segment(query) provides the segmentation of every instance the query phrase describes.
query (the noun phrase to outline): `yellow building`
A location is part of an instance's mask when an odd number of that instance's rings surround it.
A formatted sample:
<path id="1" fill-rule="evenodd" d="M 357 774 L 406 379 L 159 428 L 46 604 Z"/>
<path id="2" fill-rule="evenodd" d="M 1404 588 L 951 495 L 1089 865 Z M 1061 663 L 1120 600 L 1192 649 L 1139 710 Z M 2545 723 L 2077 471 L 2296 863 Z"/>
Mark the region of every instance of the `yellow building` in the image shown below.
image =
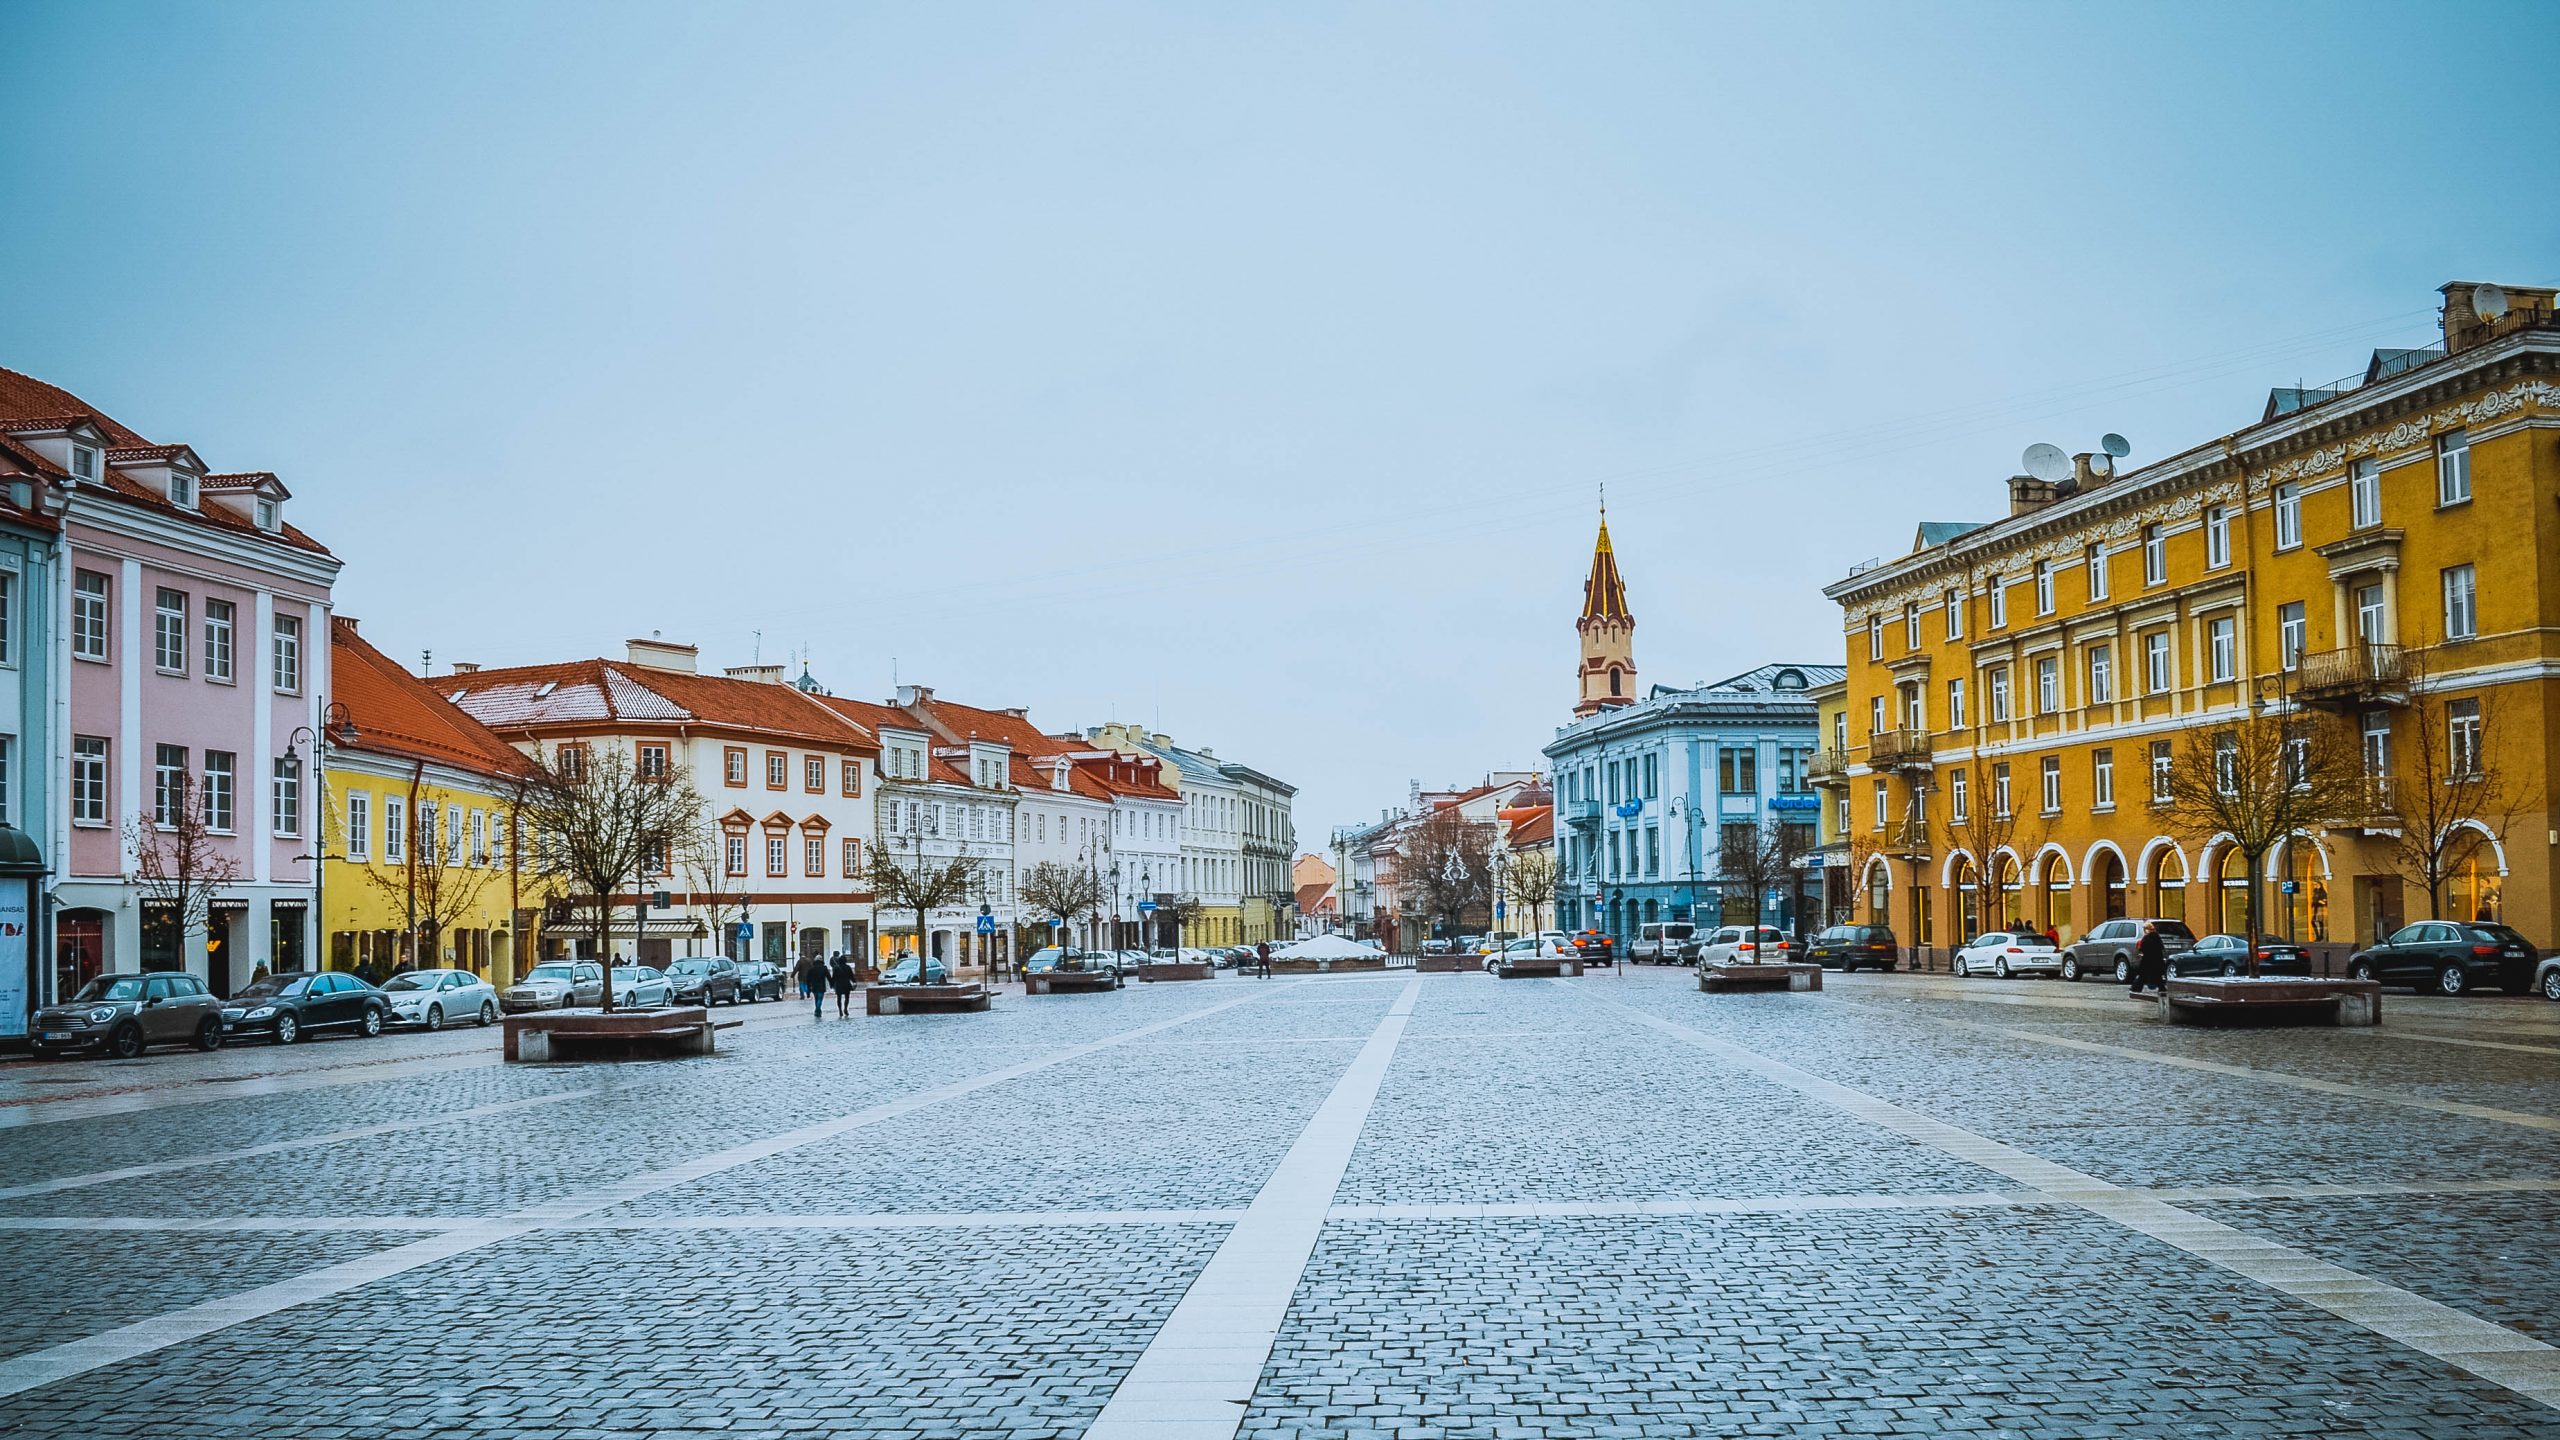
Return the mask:
<path id="1" fill-rule="evenodd" d="M 1824 796 L 1818 814 L 1816 858 L 1821 866 L 1818 909 L 1812 919 L 1822 926 L 1852 920 L 1854 909 L 1846 786 L 1848 734 L 1847 710 L 1848 681 L 1844 679 L 1810 687 L 1807 693 L 1816 706 L 1818 747 L 1809 762 L 1809 777 Z"/>
<path id="2" fill-rule="evenodd" d="M 1849 670 L 1846 711 L 1822 780 L 1850 816 L 1846 841 L 1860 917 L 1893 925 L 1904 943 L 1943 947 L 2013 919 L 2072 938 L 2103 917 L 2178 916 L 2198 931 L 2241 928 L 2246 868 L 2227 838 L 2177 834 L 2153 779 L 2185 734 L 2257 710 L 2316 709 L 2351 725 L 2385 798 L 2488 771 L 2522 787 L 2513 813 L 2450 816 L 2444 832 L 2479 837 L 2435 903 L 2446 917 L 2500 916 L 2545 945 L 2560 937 L 2552 873 L 2559 799 L 2550 754 L 2560 719 L 2560 329 L 2550 292 L 2464 285 L 2445 286 L 2441 346 L 2376 352 L 2364 374 L 2320 389 L 2275 391 L 2258 424 L 2123 474 L 2101 450 L 2008 482 L 2008 516 L 1980 526 L 1923 526 L 1910 554 L 1827 587 L 1844 612 Z M 2378 801 L 2373 816 L 2294 837 L 2270 855 L 2263 897 L 2270 928 L 2322 946 L 2327 959 L 2430 913 L 2430 897 L 2391 843 L 2404 830 Z"/>
<path id="3" fill-rule="evenodd" d="M 520 869 L 510 797 L 513 777 L 526 773 L 529 760 L 361 638 L 353 620 L 333 621 L 329 723 L 319 813 L 324 816 L 322 906 L 328 965 L 382 976 L 402 966 L 470 969 L 502 985 L 515 979 L 521 938 L 533 929 L 546 896 Z"/>

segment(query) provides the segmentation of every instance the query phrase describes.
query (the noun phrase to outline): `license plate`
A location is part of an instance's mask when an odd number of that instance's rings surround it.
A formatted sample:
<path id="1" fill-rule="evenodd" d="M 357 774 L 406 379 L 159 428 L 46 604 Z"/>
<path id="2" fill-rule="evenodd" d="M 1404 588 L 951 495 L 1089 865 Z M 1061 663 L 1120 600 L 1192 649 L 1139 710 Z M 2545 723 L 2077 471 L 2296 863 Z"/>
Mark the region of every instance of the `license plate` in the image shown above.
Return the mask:
<path id="1" fill-rule="evenodd" d="M 42 1038 L 47 1042 L 67 1041 L 73 1038 L 71 1032 L 51 1031 L 42 1033 Z"/>

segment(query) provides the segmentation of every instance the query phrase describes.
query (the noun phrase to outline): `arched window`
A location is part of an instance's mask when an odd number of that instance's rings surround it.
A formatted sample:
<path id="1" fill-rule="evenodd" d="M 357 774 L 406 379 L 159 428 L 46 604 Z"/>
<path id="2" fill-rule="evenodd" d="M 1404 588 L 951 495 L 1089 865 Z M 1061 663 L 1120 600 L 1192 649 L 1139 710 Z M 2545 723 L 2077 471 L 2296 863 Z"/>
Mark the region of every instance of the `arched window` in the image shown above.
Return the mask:
<path id="1" fill-rule="evenodd" d="M 1609 689 L 1611 696 L 1616 697 L 1622 695 L 1622 672 L 1614 666 L 1609 669 Z"/>

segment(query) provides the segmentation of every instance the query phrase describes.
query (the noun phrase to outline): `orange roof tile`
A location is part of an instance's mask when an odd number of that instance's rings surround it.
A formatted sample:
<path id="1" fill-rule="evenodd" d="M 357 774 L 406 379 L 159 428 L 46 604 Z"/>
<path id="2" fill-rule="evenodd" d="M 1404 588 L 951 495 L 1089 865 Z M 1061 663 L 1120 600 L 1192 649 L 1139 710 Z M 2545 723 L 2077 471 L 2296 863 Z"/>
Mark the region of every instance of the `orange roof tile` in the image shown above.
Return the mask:
<path id="1" fill-rule="evenodd" d="M 706 726 L 735 732 L 788 737 L 819 746 L 866 751 L 877 749 L 876 739 L 863 724 L 789 685 L 662 670 L 599 658 L 547 665 L 490 669 L 434 678 L 433 685 L 488 726 L 503 732 L 533 732 L 623 724 Z"/>
<path id="2" fill-rule="evenodd" d="M 531 773 L 532 764 L 524 755 L 359 636 L 355 621 L 336 616 L 331 622 L 331 702 L 344 706 L 356 738 L 335 742 L 340 749 L 392 755 L 450 765 L 488 775 L 507 776 Z"/>

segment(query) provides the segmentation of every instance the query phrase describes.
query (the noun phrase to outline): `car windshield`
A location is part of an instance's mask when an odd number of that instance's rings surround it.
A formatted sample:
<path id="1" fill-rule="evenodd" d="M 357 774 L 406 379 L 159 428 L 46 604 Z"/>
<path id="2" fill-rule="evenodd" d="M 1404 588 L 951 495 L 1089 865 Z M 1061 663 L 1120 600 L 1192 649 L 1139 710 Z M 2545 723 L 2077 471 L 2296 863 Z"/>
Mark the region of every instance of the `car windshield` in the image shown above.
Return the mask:
<path id="1" fill-rule="evenodd" d="M 565 983 L 572 981 L 573 975 L 571 967 L 566 965 L 545 964 L 535 967 L 527 976 L 527 980 L 547 980 Z"/>
<path id="2" fill-rule="evenodd" d="M 707 973 L 713 968 L 708 960 L 689 960 L 677 961 L 670 968 L 670 973 L 678 973 L 692 975 Z"/>
<path id="3" fill-rule="evenodd" d="M 627 985 L 650 982 L 658 978 L 654 973 L 640 968 L 618 967 L 612 971 L 612 978 L 617 985 Z"/>
<path id="4" fill-rule="evenodd" d="M 73 997 L 76 1002 L 109 1002 L 138 1000 L 142 997 L 146 979 L 141 976 L 123 975 L 119 976 L 100 976 L 91 980 Z"/>
<path id="5" fill-rule="evenodd" d="M 438 989 L 445 977 L 445 972 L 411 972 L 391 977 L 382 987 L 387 992 L 399 992 Z"/>
<path id="6" fill-rule="evenodd" d="M 272 998 L 282 995 L 300 995 L 308 987 L 308 977 L 288 976 L 270 976 L 255 980 L 235 993 L 232 998 L 236 1001 Z"/>

